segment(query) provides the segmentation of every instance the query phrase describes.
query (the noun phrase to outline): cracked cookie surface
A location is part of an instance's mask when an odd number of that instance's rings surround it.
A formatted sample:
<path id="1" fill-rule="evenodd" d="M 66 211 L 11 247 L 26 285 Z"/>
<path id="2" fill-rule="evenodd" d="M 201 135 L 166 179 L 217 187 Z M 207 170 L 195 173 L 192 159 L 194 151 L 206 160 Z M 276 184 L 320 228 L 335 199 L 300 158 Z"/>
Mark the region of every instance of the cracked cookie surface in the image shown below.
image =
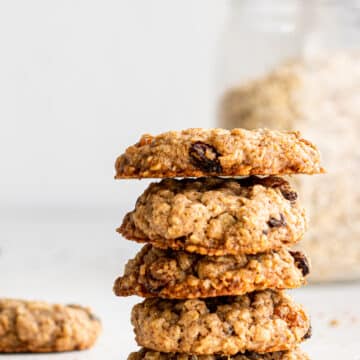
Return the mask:
<path id="1" fill-rule="evenodd" d="M 308 356 L 298 348 L 290 351 L 268 353 L 264 354 L 250 353 L 237 354 L 232 356 L 212 355 L 193 355 L 177 353 L 162 353 L 149 350 L 144 348 L 129 355 L 128 360 L 309 360 Z"/>
<path id="2" fill-rule="evenodd" d="M 135 258 L 129 261 L 125 269 L 125 274 L 117 279 L 114 286 L 115 295 L 122 296 L 136 295 L 146 297 L 156 297 L 178 299 L 203 298 L 230 295 L 242 295 L 250 292 L 268 289 L 283 289 L 301 287 L 305 282 L 305 277 L 309 271 L 309 264 L 306 257 L 300 252 L 289 251 L 285 249 L 254 255 L 222 256 L 217 257 L 201 255 L 182 251 L 164 250 L 155 248 L 150 245 L 145 245 Z"/>
<path id="3" fill-rule="evenodd" d="M 320 156 L 316 147 L 310 142 L 302 138 L 300 132 L 278 131 L 265 129 L 247 130 L 238 128 L 230 130 L 220 129 L 208 129 L 194 128 L 181 131 L 172 131 L 155 136 L 143 135 L 138 143 L 127 148 L 124 154 L 118 157 L 115 164 L 116 178 L 154 178 L 177 177 L 224 176 L 273 175 L 295 174 L 300 173 L 309 174 L 324 172 L 320 165 Z"/>
<path id="4" fill-rule="evenodd" d="M 31 352 L 36 353 L 69 351 L 86 349 L 92 346 L 95 342 L 101 330 L 100 320 L 93 315 L 89 309 L 76 305 L 54 305 L 43 302 L 29 301 L 9 299 L 0 299 L 0 353 L 10 353 Z"/>
<path id="5" fill-rule="evenodd" d="M 254 254 L 292 245 L 301 239 L 306 229 L 306 218 L 305 211 L 298 203 L 296 193 L 285 179 L 277 177 L 271 177 L 261 178 L 253 176 L 248 178 L 238 179 L 210 178 L 188 179 L 165 179 L 158 183 L 152 183 L 138 199 L 134 210 L 126 215 L 121 226 L 118 230 L 124 237 L 140 242 L 148 242 L 159 248 L 170 248 L 207 255 L 246 254 Z"/>
<path id="6" fill-rule="evenodd" d="M 292 350 L 299 343 L 309 337 L 310 325 L 309 318 L 301 306 L 293 302 L 291 298 L 283 292 L 277 292 L 268 290 L 240 296 L 211 298 L 207 299 L 179 300 L 147 299 L 133 308 L 132 315 L 132 321 L 138 345 L 159 352 L 188 353 L 198 355 L 209 355 L 216 354 L 233 355 L 247 351 L 260 353 Z"/>

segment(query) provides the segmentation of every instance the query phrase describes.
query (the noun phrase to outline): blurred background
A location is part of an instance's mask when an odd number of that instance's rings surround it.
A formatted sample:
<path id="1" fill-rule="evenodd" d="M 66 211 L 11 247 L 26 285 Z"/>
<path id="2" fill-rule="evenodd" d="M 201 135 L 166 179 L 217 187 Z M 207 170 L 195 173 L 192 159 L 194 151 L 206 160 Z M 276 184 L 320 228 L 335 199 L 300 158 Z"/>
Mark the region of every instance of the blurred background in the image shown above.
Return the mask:
<path id="1" fill-rule="evenodd" d="M 314 324 L 314 339 L 304 347 L 316 358 L 336 359 L 340 353 L 348 359 L 359 359 L 356 347 L 360 334 L 360 313 L 355 305 L 360 299 L 360 289 L 356 281 L 360 276 L 360 191 L 356 190 L 360 153 L 357 143 L 360 132 L 360 70 L 359 66 L 360 6 L 358 1 L 293 0 L 259 1 L 241 0 L 155 1 L 42 1 L 0 1 L 0 144 L 1 168 L 0 209 L 0 296 L 39 299 L 60 302 L 77 302 L 92 306 L 104 321 L 104 334 L 95 350 L 79 354 L 53 355 L 61 359 L 123 359 L 136 348 L 129 320 L 131 307 L 139 298 L 116 299 L 111 290 L 114 279 L 122 272 L 125 263 L 140 247 L 121 238 L 115 231 L 125 213 L 131 209 L 149 181 L 115 181 L 113 167 L 116 157 L 143 134 L 192 127 L 228 127 L 298 129 L 320 146 L 329 173 L 326 177 L 295 180 L 312 219 L 309 233 L 303 245 L 313 258 L 313 285 L 294 293 L 311 310 Z"/>

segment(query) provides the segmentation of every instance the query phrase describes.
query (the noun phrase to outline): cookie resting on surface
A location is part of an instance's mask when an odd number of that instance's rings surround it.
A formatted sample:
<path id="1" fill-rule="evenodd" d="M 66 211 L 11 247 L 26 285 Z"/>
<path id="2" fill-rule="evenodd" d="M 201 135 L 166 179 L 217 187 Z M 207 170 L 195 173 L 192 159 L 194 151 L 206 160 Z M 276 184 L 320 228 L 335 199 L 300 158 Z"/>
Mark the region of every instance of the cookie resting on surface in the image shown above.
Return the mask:
<path id="1" fill-rule="evenodd" d="M 308 356 L 298 348 L 289 351 L 268 353 L 264 354 L 260 354 L 248 352 L 231 356 L 215 355 L 198 355 L 200 356 L 185 354 L 177 353 L 162 353 L 149 350 L 144 348 L 129 355 L 128 360 L 309 360 Z"/>
<path id="2" fill-rule="evenodd" d="M 89 309 L 76 305 L 54 305 L 43 302 L 8 299 L 0 299 L 0 353 L 21 353 L 25 352 L 34 353 L 59 352 L 87 349 L 91 347 L 95 342 L 101 331 L 101 325 L 100 320 L 91 313 Z"/>

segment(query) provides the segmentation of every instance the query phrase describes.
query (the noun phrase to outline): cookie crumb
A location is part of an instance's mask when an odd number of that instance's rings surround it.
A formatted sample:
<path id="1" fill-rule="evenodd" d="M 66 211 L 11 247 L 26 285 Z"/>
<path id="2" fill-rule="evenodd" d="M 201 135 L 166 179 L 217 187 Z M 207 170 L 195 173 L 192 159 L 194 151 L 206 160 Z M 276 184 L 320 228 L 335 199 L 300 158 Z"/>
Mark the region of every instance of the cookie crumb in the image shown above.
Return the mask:
<path id="1" fill-rule="evenodd" d="M 335 319 L 331 319 L 329 322 L 330 327 L 338 327 L 340 324 L 339 320 Z"/>

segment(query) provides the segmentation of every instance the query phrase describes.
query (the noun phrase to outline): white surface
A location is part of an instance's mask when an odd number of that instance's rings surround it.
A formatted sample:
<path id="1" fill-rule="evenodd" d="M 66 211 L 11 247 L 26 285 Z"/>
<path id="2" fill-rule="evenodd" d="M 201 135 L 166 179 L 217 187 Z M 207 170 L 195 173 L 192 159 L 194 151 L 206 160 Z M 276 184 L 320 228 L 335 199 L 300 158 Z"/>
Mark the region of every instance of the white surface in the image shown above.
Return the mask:
<path id="1" fill-rule="evenodd" d="M 2 225 L 3 235 L 8 245 L 1 249 L 0 262 L 0 282 L 1 296 L 30 298 L 73 303 L 78 302 L 91 306 L 103 319 L 104 331 L 95 349 L 81 353 L 70 353 L 58 355 L 34 355 L 0 356 L 5 359 L 27 359 L 90 360 L 97 359 L 112 360 L 126 359 L 127 354 L 136 349 L 130 321 L 130 311 L 133 304 L 140 300 L 136 298 L 116 298 L 112 293 L 112 284 L 116 276 L 122 273 L 124 265 L 128 258 L 136 253 L 139 245 L 122 239 L 114 231 L 124 213 L 124 206 L 119 206 L 123 210 L 100 214 L 84 210 L 72 211 L 68 210 L 39 213 L 17 213 L 15 218 L 10 214 L 0 214 L 1 218 L 6 220 L 6 225 Z M 311 286 L 300 290 L 292 291 L 298 301 L 302 302 L 312 315 L 313 325 L 313 337 L 304 346 L 313 359 L 337 359 L 356 360 L 360 359 L 358 346 L 360 341 L 360 284 L 353 283 L 345 285 L 319 286 Z M 333 318 L 339 321 L 339 327 L 333 327 L 328 324 Z"/>

